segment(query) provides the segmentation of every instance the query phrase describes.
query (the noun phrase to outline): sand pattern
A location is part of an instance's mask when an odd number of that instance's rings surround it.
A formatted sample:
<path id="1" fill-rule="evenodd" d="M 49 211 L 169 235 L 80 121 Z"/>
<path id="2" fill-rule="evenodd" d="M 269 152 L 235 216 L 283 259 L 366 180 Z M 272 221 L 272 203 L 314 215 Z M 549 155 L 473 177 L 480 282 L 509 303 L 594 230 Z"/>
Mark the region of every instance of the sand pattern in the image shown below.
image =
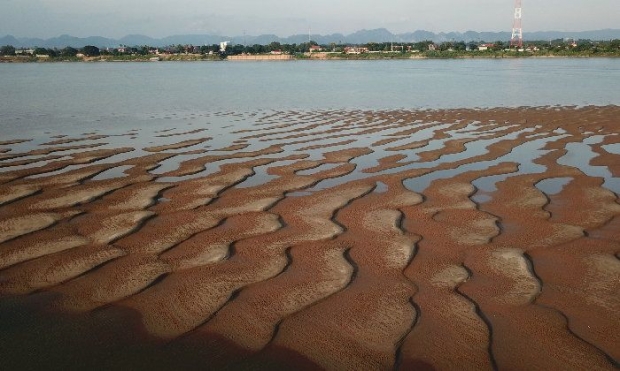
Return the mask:
<path id="1" fill-rule="evenodd" d="M 119 135 L 87 134 L 1 141 L 0 154 L 0 302 L 45 297 L 41 305 L 50 315 L 130 312 L 136 314 L 131 326 L 143 332 L 145 341 L 162 341 L 162 352 L 194 344 L 219 351 L 213 365 L 226 366 L 244 364 L 305 368 L 346 369 L 617 369 L 620 365 L 620 131 L 620 107 L 557 107 L 431 111 L 216 112 L 210 118 L 220 124 L 168 128 L 149 132 L 135 129 Z"/>

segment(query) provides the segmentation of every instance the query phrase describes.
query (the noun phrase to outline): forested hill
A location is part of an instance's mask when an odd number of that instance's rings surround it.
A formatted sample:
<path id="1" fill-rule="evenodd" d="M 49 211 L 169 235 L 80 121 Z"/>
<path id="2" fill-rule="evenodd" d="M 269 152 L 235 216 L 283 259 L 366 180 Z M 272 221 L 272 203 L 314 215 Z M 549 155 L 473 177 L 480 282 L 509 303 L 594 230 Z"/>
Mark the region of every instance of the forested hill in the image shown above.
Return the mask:
<path id="1" fill-rule="evenodd" d="M 211 44 L 217 44 L 222 41 L 229 41 L 233 44 L 253 45 L 255 44 L 266 45 L 272 42 L 279 42 L 283 44 L 297 44 L 308 42 L 309 38 L 319 44 L 362 44 L 372 42 L 413 42 L 428 41 L 439 42 L 450 41 L 481 42 L 506 41 L 510 39 L 510 32 L 475 32 L 477 31 L 437 33 L 421 30 L 408 33 L 394 34 L 383 28 L 370 30 L 361 30 L 348 35 L 338 34 L 325 35 L 313 34 L 302 34 L 285 37 L 280 37 L 276 35 L 244 36 L 210 35 L 178 35 L 161 38 L 153 38 L 142 35 L 130 35 L 117 39 L 95 36 L 83 38 L 65 35 L 48 39 L 28 38 L 20 38 L 9 35 L 0 38 L 0 45 L 10 45 L 21 48 L 35 47 L 50 48 L 74 47 L 79 48 L 89 45 L 94 45 L 100 47 L 109 47 L 145 45 L 157 47 L 180 44 L 206 45 Z M 524 40 L 551 40 L 568 38 L 578 40 L 601 40 L 620 39 L 620 29 L 606 29 L 591 31 L 572 32 L 550 31 L 524 33 Z"/>

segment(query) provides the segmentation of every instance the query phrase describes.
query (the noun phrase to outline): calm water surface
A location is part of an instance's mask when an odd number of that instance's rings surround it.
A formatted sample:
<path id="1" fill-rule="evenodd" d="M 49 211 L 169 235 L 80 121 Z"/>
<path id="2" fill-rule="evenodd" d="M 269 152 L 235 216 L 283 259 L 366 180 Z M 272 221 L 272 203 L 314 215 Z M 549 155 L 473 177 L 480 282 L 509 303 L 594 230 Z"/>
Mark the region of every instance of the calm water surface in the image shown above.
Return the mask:
<path id="1" fill-rule="evenodd" d="M 0 64 L 0 140 L 24 138 L 33 140 L 11 146 L 13 152 L 24 152 L 48 143 L 52 137 L 106 134 L 105 138 L 93 141 L 104 148 L 132 147 L 136 150 L 105 159 L 110 163 L 147 154 L 142 148 L 209 136 L 214 140 L 189 147 L 183 151 L 198 150 L 218 154 L 218 149 L 244 138 L 243 129 L 256 129 L 265 118 L 277 112 L 275 120 L 302 122 L 305 114 L 335 110 L 362 110 L 464 108 L 543 106 L 620 105 L 620 59 L 549 59 L 349 61 L 233 62 L 84 63 Z M 417 151 L 440 148 L 446 139 L 431 140 L 437 130 L 450 124 L 419 130 L 414 139 L 431 141 L 423 148 L 407 151 L 407 161 L 415 161 L 408 168 L 427 168 L 483 153 L 495 139 L 476 138 L 480 130 L 450 132 L 450 138 L 475 138 L 463 153 L 447 156 L 430 163 L 417 163 Z M 604 178 L 604 187 L 620 193 L 620 179 L 614 178 L 607 168 L 590 166 L 588 161 L 595 156 L 588 140 L 602 139 L 595 136 L 581 143 L 570 143 L 561 163 L 578 167 L 587 174 Z M 550 138 L 530 139 L 500 160 L 520 163 L 519 173 L 543 173 L 545 168 L 532 162 L 544 153 L 542 149 Z M 319 189 L 370 175 L 361 170 L 378 165 L 378 159 L 392 154 L 375 145 L 372 153 L 355 159 L 356 171 L 346 176 L 321 182 L 313 188 Z M 404 182 L 411 189 L 421 192 L 435 179 L 452 177 L 462 172 L 487 168 L 498 160 L 464 165 L 451 170 L 438 171 Z M 190 159 L 197 154 L 177 154 L 152 172 L 157 176 L 176 169 L 182 161 Z M 159 181 L 175 181 L 204 176 L 218 170 L 220 163 L 245 161 L 241 158 L 218 162 L 199 173 L 177 178 L 160 177 Z M 256 168 L 256 175 L 239 186 L 250 187 L 273 179 L 266 171 L 270 165 Z M 481 191 L 492 192 L 496 183 L 510 175 L 506 174 L 478 179 L 475 184 Z M 370 147 L 378 138 L 370 135 L 357 137 L 355 146 Z M 247 151 L 264 149 L 269 144 L 257 138 L 248 141 Z M 100 178 L 122 176 L 125 168 L 117 167 L 99 175 Z M 338 138 L 322 138 L 322 133 L 315 133 L 317 142 L 325 145 L 342 140 Z M 322 158 L 323 149 L 306 152 L 314 159 Z M 291 153 L 308 144 L 290 145 L 285 148 Z M 168 137 L 161 135 L 172 131 L 182 135 Z M 41 166 L 47 162 L 36 162 L 22 167 Z M 80 167 L 76 165 L 57 171 L 60 173 Z M 522 127 L 511 136 L 534 128 Z M 66 156 L 80 149 L 57 152 Z M 11 166 L 0 170 L 9 171 L 20 167 Z M 380 134 L 389 135 L 390 128 Z M 543 188 L 554 184 L 541 183 Z"/>
<path id="2" fill-rule="evenodd" d="M 597 105 L 620 104 L 620 60 L 616 59 L 551 59 L 348 61 L 236 62 L 82 63 L 22 64 L 0 64 L 0 128 L 3 137 L 22 136 L 29 133 L 35 134 L 42 128 L 59 128 L 70 130 L 76 125 L 80 127 L 113 127 L 151 122 L 157 116 L 171 121 L 178 114 L 224 111 L 241 112 L 267 110 L 469 108 L 562 105 Z"/>

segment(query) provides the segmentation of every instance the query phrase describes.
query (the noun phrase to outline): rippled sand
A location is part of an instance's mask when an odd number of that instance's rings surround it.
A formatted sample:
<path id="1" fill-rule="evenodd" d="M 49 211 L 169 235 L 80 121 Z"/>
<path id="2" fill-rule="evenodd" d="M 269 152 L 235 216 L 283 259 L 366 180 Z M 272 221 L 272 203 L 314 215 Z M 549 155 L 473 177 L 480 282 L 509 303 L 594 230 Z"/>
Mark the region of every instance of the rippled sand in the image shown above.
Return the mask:
<path id="1" fill-rule="evenodd" d="M 620 106 L 428 111 L 352 111 L 213 113 L 213 118 L 228 125 L 172 128 L 157 130 L 132 129 L 120 135 L 94 133 L 2 140 L 0 147 L 0 356 L 9 368 L 44 367 L 176 369 L 180 368 L 409 369 L 615 369 L 620 362 L 620 167 Z"/>

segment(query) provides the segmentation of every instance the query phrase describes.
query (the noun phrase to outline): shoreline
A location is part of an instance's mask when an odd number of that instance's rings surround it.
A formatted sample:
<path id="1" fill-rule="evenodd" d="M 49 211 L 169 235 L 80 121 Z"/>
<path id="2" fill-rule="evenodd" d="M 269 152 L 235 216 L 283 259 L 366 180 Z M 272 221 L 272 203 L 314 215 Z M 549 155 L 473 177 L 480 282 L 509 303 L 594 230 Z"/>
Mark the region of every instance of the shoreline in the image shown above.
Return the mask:
<path id="1" fill-rule="evenodd" d="M 154 55 L 145 57 L 114 59 L 114 57 L 91 57 L 80 59 L 23 57 L 0 57 L 0 63 L 73 63 L 80 62 L 84 63 L 105 62 L 112 62 L 116 63 L 127 62 L 208 62 L 233 61 L 309 61 L 341 60 L 352 61 L 412 60 L 455 60 L 464 59 L 468 60 L 475 59 L 545 59 L 549 58 L 566 59 L 611 59 L 620 58 L 619 54 L 599 55 L 556 55 L 552 54 L 544 55 L 515 55 L 511 54 L 497 53 L 498 54 L 480 55 L 460 55 L 456 56 L 444 55 L 437 56 L 411 55 L 404 56 L 391 54 L 374 54 L 369 57 L 364 56 L 352 55 L 317 56 L 312 55 L 300 57 L 292 55 L 234 55 L 224 59 L 214 56 L 191 55 L 187 56 L 182 55 L 178 56 L 158 56 Z M 158 60 L 151 60 L 157 56 Z"/>

